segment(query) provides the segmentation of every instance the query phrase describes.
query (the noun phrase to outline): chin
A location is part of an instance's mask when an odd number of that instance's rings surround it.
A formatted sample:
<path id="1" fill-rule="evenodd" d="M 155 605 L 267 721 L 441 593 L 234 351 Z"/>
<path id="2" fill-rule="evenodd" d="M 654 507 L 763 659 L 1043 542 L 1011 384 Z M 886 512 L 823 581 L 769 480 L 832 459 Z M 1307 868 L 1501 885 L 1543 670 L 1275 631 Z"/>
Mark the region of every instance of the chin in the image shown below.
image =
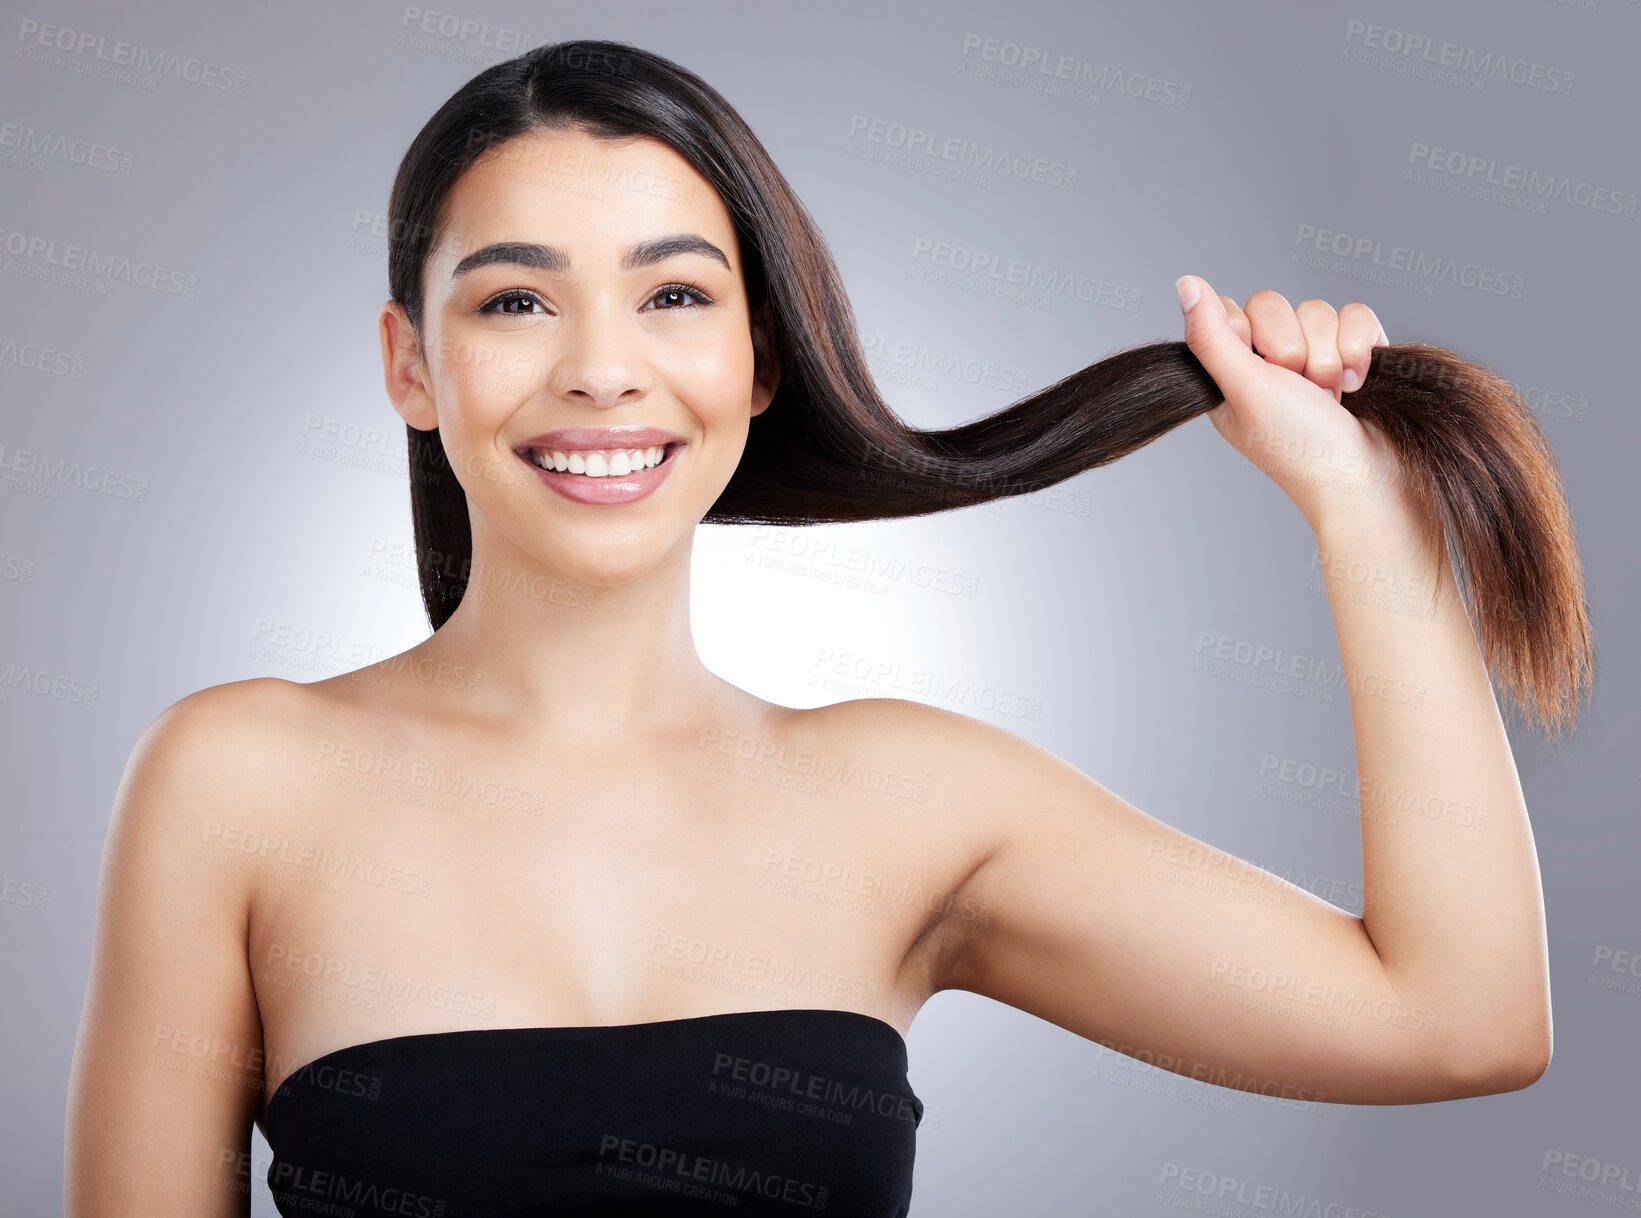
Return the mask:
<path id="1" fill-rule="evenodd" d="M 608 541 L 601 545 L 593 543 L 556 555 L 557 561 L 549 563 L 562 573 L 562 577 L 576 585 L 600 588 L 611 588 L 623 586 L 648 574 L 662 563 L 668 551 L 645 539 L 636 539 L 630 542 Z"/>

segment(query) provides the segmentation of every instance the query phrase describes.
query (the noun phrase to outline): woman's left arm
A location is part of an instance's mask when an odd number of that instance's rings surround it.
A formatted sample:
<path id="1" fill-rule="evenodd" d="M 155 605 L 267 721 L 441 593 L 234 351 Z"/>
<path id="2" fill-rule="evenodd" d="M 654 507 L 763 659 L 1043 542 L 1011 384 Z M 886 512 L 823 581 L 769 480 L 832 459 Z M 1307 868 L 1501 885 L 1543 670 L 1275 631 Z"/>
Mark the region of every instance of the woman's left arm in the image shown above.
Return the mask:
<path id="1" fill-rule="evenodd" d="M 1149 816 L 1064 761 L 1018 735 L 967 717 L 930 711 L 906 741 L 948 794 L 930 831 L 960 842 L 969 866 L 953 901 L 988 916 L 949 927 L 928 990 L 952 988 L 981 993 L 1187 1077 L 1282 1097 L 1373 1104 L 1451 1099 L 1523 1088 L 1544 1074 L 1552 1051 L 1547 951 L 1539 872 L 1524 797 L 1488 674 L 1446 555 L 1425 553 L 1389 448 L 1341 405 L 1347 367 L 1365 377 L 1372 347 L 1387 340 L 1370 309 L 1305 301 L 1296 312 L 1277 292 L 1256 293 L 1245 310 L 1206 291 L 1187 315 L 1187 342 L 1226 397 L 1208 416 L 1224 437 L 1279 484 L 1312 524 L 1337 631 L 1355 734 L 1363 859 L 1363 914 L 1358 918 L 1273 874 Z M 879 741 L 892 719 L 862 703 Z M 1387 608 L 1385 583 L 1406 599 Z"/>
<path id="2" fill-rule="evenodd" d="M 1389 445 L 1343 408 L 1339 397 L 1365 380 L 1372 347 L 1388 341 L 1372 310 L 1353 302 L 1337 314 L 1322 300 L 1306 300 L 1295 310 L 1275 291 L 1256 293 L 1245 310 L 1205 287 L 1195 307 L 1186 311 L 1187 341 L 1227 398 L 1211 415 L 1222 435 L 1274 479 L 1303 512 L 1315 536 L 1349 693 L 1358 774 L 1365 930 L 1396 986 L 1459 1027 L 1476 1063 L 1517 1063 L 1530 1079 L 1541 1075 L 1551 1056 L 1551 1020 L 1545 920 L 1536 852 L 1523 792 L 1490 679 L 1446 554 L 1428 553 Z"/>
<path id="3" fill-rule="evenodd" d="M 1326 512 L 1313 526 L 1349 690 L 1360 810 L 1365 928 L 1390 978 L 1463 1034 L 1473 1074 L 1501 1062 L 1531 1081 L 1542 1074 L 1551 1056 L 1551 1017 L 1545 917 L 1535 846 L 1521 785 L 1494 693 L 1448 561 L 1422 551 L 1412 518 L 1390 496 Z M 1389 603 L 1369 581 L 1408 589 Z"/>

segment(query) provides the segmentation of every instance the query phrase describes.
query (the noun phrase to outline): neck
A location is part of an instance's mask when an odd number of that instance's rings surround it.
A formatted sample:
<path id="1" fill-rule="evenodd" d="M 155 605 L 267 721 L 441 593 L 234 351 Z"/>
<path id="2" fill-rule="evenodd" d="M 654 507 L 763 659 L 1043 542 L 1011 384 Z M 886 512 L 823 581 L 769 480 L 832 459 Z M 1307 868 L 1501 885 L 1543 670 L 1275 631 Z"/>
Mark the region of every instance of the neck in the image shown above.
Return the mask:
<path id="1" fill-rule="evenodd" d="M 462 665 L 478 674 L 478 687 L 466 704 L 475 715 L 542 737 L 601 744 L 645 738 L 698 724 L 705 705 L 722 699 L 729 687 L 700 663 L 689 620 L 692 532 L 658 563 L 630 581 L 595 585 L 570 577 L 522 551 L 474 519 L 474 557 L 462 601 L 444 625 L 416 650 L 428 659 Z"/>

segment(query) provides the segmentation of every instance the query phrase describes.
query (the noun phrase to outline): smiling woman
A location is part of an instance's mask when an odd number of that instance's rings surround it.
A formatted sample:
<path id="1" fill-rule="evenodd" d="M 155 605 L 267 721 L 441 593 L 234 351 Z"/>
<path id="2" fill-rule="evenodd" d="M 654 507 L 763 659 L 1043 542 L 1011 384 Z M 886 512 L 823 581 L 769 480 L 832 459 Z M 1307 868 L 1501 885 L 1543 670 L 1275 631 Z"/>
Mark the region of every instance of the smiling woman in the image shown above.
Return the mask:
<path id="1" fill-rule="evenodd" d="M 455 525 L 466 562 L 518 565 L 468 528 L 503 532 L 502 550 L 548 544 L 598 552 L 599 582 L 623 582 L 660 561 L 709 510 L 741 458 L 749 419 L 769 405 L 779 374 L 749 303 L 739 232 L 718 196 L 679 152 L 655 139 L 597 134 L 598 127 L 548 113 L 512 122 L 491 95 L 503 82 L 446 105 L 408 153 L 394 192 L 394 230 L 409 237 L 389 248 L 394 299 L 381 313 L 381 334 L 393 401 L 411 430 L 413 503 L 419 536 Z M 612 544 L 603 515 L 568 511 L 544 529 L 541 485 L 580 506 L 625 506 L 621 544 Z M 540 87 L 610 89 L 612 77 L 595 71 L 552 72 L 539 68 Z M 437 199 L 423 177 L 470 156 Z M 422 568 L 438 590 L 451 563 Z M 555 417 L 554 402 L 581 405 L 574 420 Z M 567 573 L 579 565 L 560 551 L 552 569 Z M 511 106 L 524 104 L 513 81 Z"/>
<path id="2" fill-rule="evenodd" d="M 1555 466 L 1529 411 L 1501 379 L 1437 347 L 1389 344 L 1371 309 L 1255 294 L 1243 307 L 1182 276 L 1186 338 L 1115 354 L 990 417 L 939 432 L 907 427 L 876 394 L 842 284 L 817 228 L 744 121 L 701 79 L 659 56 L 619 42 L 545 46 L 482 72 L 440 107 L 406 153 L 391 193 L 390 289 L 378 321 L 387 396 L 409 429 L 412 508 L 428 640 L 372 667 L 305 685 L 263 678 L 200 690 L 159 715 L 131 755 L 109 832 L 93 974 L 76 1050 L 66 1165 L 69 1214 L 244 1212 L 252 1123 L 275 1151 L 266 1178 L 282 1214 L 344 1204 L 355 1214 L 702 1213 L 908 1214 L 920 1101 L 907 1080 L 906 1030 L 934 992 L 964 988 L 1222 1085 L 1348 1103 L 1409 1103 L 1512 1090 L 1538 1078 L 1551 1055 L 1544 927 L 1533 841 L 1488 666 L 1546 727 L 1569 726 L 1593 662 L 1579 563 Z M 1202 413 L 1286 492 L 1318 535 L 1349 685 L 1362 789 L 1431 790 L 1489 815 L 1485 834 L 1429 817 L 1363 814 L 1364 915 L 1359 918 L 1155 820 L 1034 743 L 977 720 L 890 698 L 799 710 L 758 699 L 706 670 L 690 636 L 690 553 L 698 523 L 810 523 L 913 516 L 1030 492 L 1110 461 Z M 226 832 L 424 880 L 323 892 L 260 869 L 201 865 Z M 909 894 L 905 918 L 857 917 L 795 894 L 791 879 L 842 866 Z M 1436 601 L 1435 615 L 1385 614 L 1332 577 L 1359 562 L 1386 568 Z M 819 799 L 806 783 L 750 781 L 744 758 L 809 758 L 837 773 L 876 775 Z M 151 1065 L 179 1039 L 211 1049 L 211 1076 Z M 1419 703 L 1396 696 L 1384 674 L 1418 674 Z M 1179 882 L 1196 858 L 1208 883 Z"/>
<path id="3" fill-rule="evenodd" d="M 647 495 L 665 479 L 685 438 L 654 427 L 628 425 L 617 428 L 562 428 L 530 439 L 514 450 L 521 459 L 542 470 L 542 481 L 561 495 L 578 502 L 599 504 L 628 503 Z M 576 271 L 567 254 L 555 247 L 537 243 L 506 241 L 489 244 L 462 257 L 451 274 L 452 282 L 489 265 L 544 273 L 564 279 Z M 640 241 L 621 251 L 619 269 L 633 273 L 684 255 L 696 255 L 714 260 L 727 272 L 733 273 L 728 258 L 718 246 L 696 234 L 682 233 Z M 713 306 L 715 300 L 694 283 L 669 283 L 653 291 L 643 307 L 673 313 Z M 511 311 L 507 306 L 522 305 L 548 313 L 541 299 L 532 292 L 512 288 L 490 299 L 476 311 L 480 314 L 527 315 L 527 311 Z M 658 301 L 681 297 L 687 301 L 660 306 Z"/>

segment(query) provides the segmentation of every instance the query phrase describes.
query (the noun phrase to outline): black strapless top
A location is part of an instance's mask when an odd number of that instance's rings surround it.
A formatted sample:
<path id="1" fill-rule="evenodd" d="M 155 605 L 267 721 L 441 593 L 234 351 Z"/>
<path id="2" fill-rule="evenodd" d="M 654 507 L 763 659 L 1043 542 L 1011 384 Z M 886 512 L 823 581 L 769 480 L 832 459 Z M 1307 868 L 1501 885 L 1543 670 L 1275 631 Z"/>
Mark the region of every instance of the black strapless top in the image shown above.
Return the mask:
<path id="1" fill-rule="evenodd" d="M 851 1218 L 903 1218 L 909 1210 L 917 1129 L 925 1107 L 907 1082 L 907 1044 L 892 1024 L 845 1009 L 787 1009 L 727 1013 L 626 1025 L 474 1029 L 393 1037 L 338 1049 L 297 1069 L 270 1096 L 265 1127 L 274 1156 L 266 1178 L 281 1215 L 347 1214 L 355 1218 L 505 1218 L 528 1215 L 838 1214 Z"/>

